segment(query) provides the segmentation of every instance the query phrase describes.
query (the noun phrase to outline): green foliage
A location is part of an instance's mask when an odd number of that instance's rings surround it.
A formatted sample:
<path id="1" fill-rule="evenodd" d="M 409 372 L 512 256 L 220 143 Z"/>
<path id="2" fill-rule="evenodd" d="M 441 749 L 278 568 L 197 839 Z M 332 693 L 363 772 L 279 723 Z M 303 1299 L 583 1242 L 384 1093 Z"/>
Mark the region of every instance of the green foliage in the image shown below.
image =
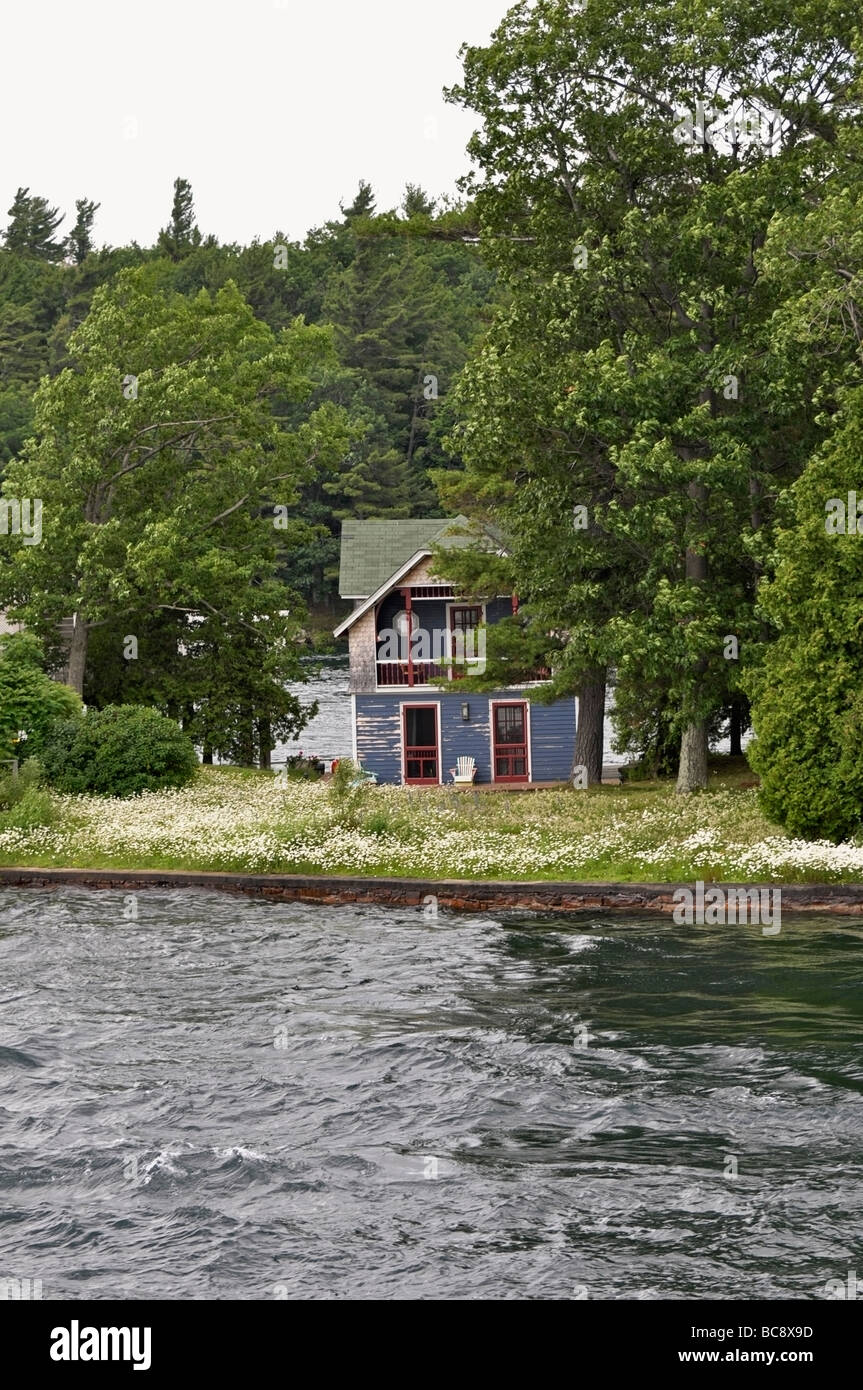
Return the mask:
<path id="1" fill-rule="evenodd" d="M 134 705 L 108 706 L 102 711 L 89 710 L 83 720 L 67 721 L 56 726 L 52 740 L 46 744 L 43 759 L 46 776 L 55 789 L 68 793 L 92 793 L 109 796 L 126 797 L 145 791 L 182 787 L 195 777 L 198 765 L 193 745 L 175 723 L 152 708 Z"/>
<path id="2" fill-rule="evenodd" d="M 7 811 L 18 804 L 30 790 L 38 789 L 42 780 L 43 772 L 41 764 L 37 758 L 33 757 L 21 763 L 16 773 L 0 764 L 0 811 Z"/>
<path id="3" fill-rule="evenodd" d="M 336 823 L 347 829 L 357 828 L 362 824 L 364 812 L 368 801 L 369 782 L 364 778 L 363 769 L 356 763 L 349 759 L 340 759 L 337 766 L 333 772 L 327 790 L 328 798 Z"/>
<path id="4" fill-rule="evenodd" d="M 76 265 L 80 265 L 94 249 L 92 234 L 93 221 L 100 204 L 87 199 L 78 199 L 76 203 L 76 221 L 67 239 L 66 246 Z"/>
<path id="5" fill-rule="evenodd" d="M 737 690 L 737 667 L 723 655 L 727 633 L 751 650 L 761 638 L 754 610 L 757 584 L 770 546 L 775 497 L 792 481 L 824 434 L 803 375 L 789 362 L 799 344 L 786 329 L 777 345 L 775 320 L 795 274 L 809 288 L 813 226 L 796 234 L 826 190 L 859 183 L 859 81 L 854 6 L 841 0 L 783 10 L 767 0 L 731 12 L 716 5 L 597 0 L 576 7 L 568 0 L 523 1 L 511 8 L 488 46 L 464 50 L 464 81 L 451 95 L 481 119 L 470 147 L 478 172 L 468 181 L 486 258 L 503 280 L 508 302 L 459 383 L 451 446 L 465 460 L 465 472 L 438 476 L 443 498 L 485 530 L 491 522 L 505 535 L 513 585 L 536 623 L 566 636 L 555 678 L 574 689 L 595 670 L 616 669 L 625 740 L 643 730 L 646 747 L 705 727 Z M 743 99 L 771 124 L 772 140 L 732 140 L 704 149 L 678 140 L 680 119 L 700 98 L 721 114 Z M 822 295 L 846 304 L 834 325 L 840 377 L 855 349 L 846 281 L 848 244 L 839 207 L 820 229 Z M 467 563 L 455 553 L 445 563 L 450 575 Z M 587 526 L 573 526 L 573 508 L 585 509 Z M 775 241 L 762 266 L 761 252 L 771 234 Z"/>
<path id="6" fill-rule="evenodd" d="M 285 775 L 288 781 L 319 781 L 323 774 L 323 765 L 318 759 L 305 756 L 301 752 L 288 758 L 285 764 Z"/>
<path id="7" fill-rule="evenodd" d="M 7 811 L 0 811 L 0 829 L 15 829 L 26 832 L 56 823 L 60 816 L 50 792 L 46 789 L 38 787 L 30 787 L 24 793 Z"/>
<path id="8" fill-rule="evenodd" d="M 158 242 L 159 249 L 169 256 L 172 260 L 177 261 L 194 248 L 200 245 L 201 236 L 195 222 L 192 187 L 187 179 L 177 178 L 174 183 L 174 194 L 170 220 L 167 226 L 160 232 Z"/>
<path id="9" fill-rule="evenodd" d="M 49 207 L 46 199 L 29 193 L 29 188 L 18 188 L 9 212 L 10 222 L 4 235 L 6 248 L 10 251 L 49 261 L 59 261 L 64 252 L 63 242 L 53 240 L 53 233 L 64 219 L 57 209 Z"/>
<path id="10" fill-rule="evenodd" d="M 28 758 L 40 754 L 55 721 L 73 718 L 81 712 L 81 699 L 69 688 L 51 679 L 44 671 L 41 645 L 32 633 L 22 633 L 0 637 L 0 757 Z M 18 736 L 22 731 L 26 737 L 22 741 Z"/>
<path id="11" fill-rule="evenodd" d="M 795 835 L 843 840 L 857 832 L 863 820 L 863 746 L 859 737 L 863 712 L 863 536 L 850 531 L 847 516 L 844 534 L 828 532 L 828 502 L 839 498 L 847 508 L 849 491 L 862 495 L 860 461 L 863 454 L 863 390 L 857 388 L 845 398 L 836 434 L 815 458 L 792 490 L 793 516 L 778 537 L 776 575 L 761 591 L 762 608 L 777 634 L 762 663 L 747 672 L 756 740 L 748 752 L 752 766 L 761 775 L 761 801 L 767 813 Z"/>

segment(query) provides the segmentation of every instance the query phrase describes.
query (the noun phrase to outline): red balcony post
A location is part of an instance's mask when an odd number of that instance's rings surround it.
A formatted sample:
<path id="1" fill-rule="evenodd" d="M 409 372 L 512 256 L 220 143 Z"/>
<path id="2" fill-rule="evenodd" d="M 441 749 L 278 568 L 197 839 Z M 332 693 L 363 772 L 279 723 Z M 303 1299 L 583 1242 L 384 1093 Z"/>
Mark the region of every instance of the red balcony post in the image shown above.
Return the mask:
<path id="1" fill-rule="evenodd" d="M 407 618 L 407 650 L 408 684 L 410 688 L 414 685 L 414 679 L 412 649 L 412 601 L 410 588 L 407 587 L 402 590 Z"/>

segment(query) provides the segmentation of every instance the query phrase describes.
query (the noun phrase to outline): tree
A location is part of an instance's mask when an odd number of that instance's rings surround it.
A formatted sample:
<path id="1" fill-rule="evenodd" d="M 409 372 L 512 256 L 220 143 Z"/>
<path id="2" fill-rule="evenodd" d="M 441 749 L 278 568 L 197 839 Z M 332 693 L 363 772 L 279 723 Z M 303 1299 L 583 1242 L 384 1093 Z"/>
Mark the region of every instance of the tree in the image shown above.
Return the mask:
<path id="1" fill-rule="evenodd" d="M 434 213 L 436 204 L 434 200 L 429 197 L 420 186 L 409 182 L 406 186 L 401 208 L 406 219 L 418 216 L 426 216 L 431 217 Z"/>
<path id="2" fill-rule="evenodd" d="M 174 261 L 178 261 L 190 251 L 201 243 L 201 236 L 195 221 L 192 187 L 188 180 L 180 177 L 174 181 L 174 194 L 170 220 L 167 226 L 159 233 L 158 248 Z"/>
<path id="3" fill-rule="evenodd" d="M 0 636 L 0 758 L 40 755 L 56 721 L 70 719 L 81 713 L 81 699 L 69 688 L 51 679 L 45 672 L 42 651 L 38 640 L 31 632 Z M 18 741 L 22 732 L 26 739 Z"/>
<path id="4" fill-rule="evenodd" d="M 516 459 L 488 406 L 502 358 L 491 352 L 470 381 L 469 415 L 486 457 L 500 443 L 499 489 L 511 489 L 507 533 L 529 532 L 533 477 L 551 490 L 547 511 L 566 519 L 578 490 L 591 520 L 581 537 L 589 555 L 600 545 L 618 576 L 630 556 L 629 580 L 610 613 L 601 602 L 585 606 L 587 648 L 608 655 L 633 698 L 638 690 L 665 699 L 681 743 L 679 791 L 705 786 L 709 718 L 735 688 L 736 676 L 724 655 L 724 637 L 751 638 L 761 529 L 769 524 L 769 498 L 800 469 L 812 444 L 813 416 L 806 398 L 778 401 L 763 370 L 775 300 L 761 289 L 758 257 L 777 211 L 803 206 L 834 166 L 836 134 L 856 116 L 853 7 L 842 0 L 786 18 L 769 0 L 760 0 L 730 17 L 715 3 L 639 5 L 630 0 L 575 5 L 568 0 L 515 5 L 487 48 L 464 50 L 465 78 L 451 96 L 480 114 L 484 123 L 469 147 L 480 172 L 471 184 L 486 255 L 513 297 L 506 353 L 520 354 L 513 333 L 526 327 L 538 381 L 546 375 L 544 357 L 564 358 L 569 379 L 556 403 L 542 390 L 534 411 L 526 388 L 511 411 L 533 414 L 533 444 Z M 546 611 L 558 608 L 563 629 L 573 606 L 571 588 L 540 560 L 515 577 L 529 590 L 544 587 Z M 726 117 L 725 131 L 705 140 L 704 111 Z"/>
<path id="5" fill-rule="evenodd" d="M 314 377 L 331 360 L 331 338 L 325 330 L 296 323 L 277 337 L 254 317 L 234 285 L 189 300 L 160 287 L 163 270 L 159 264 L 124 273 L 96 292 L 89 316 L 68 342 L 74 365 L 38 388 L 33 438 L 9 468 L 4 486 L 7 495 L 43 499 L 44 529 L 41 544 L 18 545 L 0 572 L 0 600 L 52 648 L 60 620 L 74 614 L 68 683 L 84 692 L 91 631 L 112 624 L 121 638 L 134 637 L 140 653 L 150 623 L 161 613 L 219 618 L 229 641 L 289 613 L 291 622 L 278 630 L 281 642 L 298 632 L 302 611 L 292 594 L 273 580 L 279 545 L 268 507 L 276 500 L 290 506 L 315 466 L 330 467 L 343 454 L 349 436 L 342 413 L 324 403 L 285 429 L 273 414 L 274 399 L 288 399 L 297 409 L 311 396 Z"/>
<path id="6" fill-rule="evenodd" d="M 4 235 L 6 248 L 10 251 L 48 261 L 60 261 L 64 254 L 64 243 L 53 240 L 53 234 L 64 219 L 57 209 L 49 206 L 45 198 L 29 194 L 29 188 L 18 187 L 12 207 L 8 211 L 11 220 Z"/>
<path id="7" fill-rule="evenodd" d="M 352 203 L 347 208 L 340 203 L 340 208 L 346 221 L 363 217 L 369 217 L 374 213 L 376 201 L 371 184 L 364 179 L 360 179 L 357 192 Z"/>
<path id="8" fill-rule="evenodd" d="M 801 208 L 790 208 L 773 223 L 763 259 L 765 278 L 779 282 L 785 298 L 773 321 L 769 357 L 774 390 L 779 399 L 804 393 L 813 396 L 829 434 L 781 504 L 781 521 L 768 572 L 759 589 L 759 609 L 765 633 L 747 661 L 742 679 L 753 700 L 752 719 L 756 737 L 748 756 L 761 778 L 761 800 L 768 814 L 794 834 L 842 840 L 855 833 L 863 820 L 863 761 L 858 750 L 863 674 L 859 636 L 863 596 L 863 571 L 860 463 L 863 429 L 863 138 L 859 128 L 840 130 L 837 139 L 837 175 Z"/>
<path id="9" fill-rule="evenodd" d="M 863 444 L 863 389 L 855 388 L 844 401 L 839 429 L 791 490 L 793 511 L 777 542 L 777 573 L 760 591 L 764 612 L 778 630 L 775 642 L 766 650 L 762 664 L 748 672 L 755 740 L 748 755 L 761 780 L 761 800 L 767 813 L 795 835 L 843 840 L 859 831 L 863 818 L 863 753 L 859 736 L 863 711 L 863 648 L 859 637 L 863 607 L 863 534 L 858 534 L 856 501 Z"/>
<path id="10" fill-rule="evenodd" d="M 66 241 L 67 248 L 76 264 L 80 265 L 95 248 L 92 237 L 92 230 L 95 213 L 101 205 L 86 199 L 77 199 L 76 204 L 76 221 Z"/>

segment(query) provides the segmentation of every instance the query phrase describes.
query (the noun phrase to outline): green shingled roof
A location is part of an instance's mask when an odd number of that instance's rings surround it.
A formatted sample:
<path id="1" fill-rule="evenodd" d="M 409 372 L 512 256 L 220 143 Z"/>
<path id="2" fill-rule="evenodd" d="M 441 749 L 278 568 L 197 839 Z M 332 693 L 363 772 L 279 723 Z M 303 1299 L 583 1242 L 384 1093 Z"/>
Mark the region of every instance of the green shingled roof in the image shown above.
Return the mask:
<path id="1" fill-rule="evenodd" d="M 347 520 L 342 523 L 339 593 L 344 598 L 366 598 L 374 592 L 417 552 L 437 544 L 458 546 L 467 544 L 469 538 L 445 534 L 453 526 L 465 527 L 468 523 L 464 516 L 454 518 L 426 518 L 371 520 Z"/>

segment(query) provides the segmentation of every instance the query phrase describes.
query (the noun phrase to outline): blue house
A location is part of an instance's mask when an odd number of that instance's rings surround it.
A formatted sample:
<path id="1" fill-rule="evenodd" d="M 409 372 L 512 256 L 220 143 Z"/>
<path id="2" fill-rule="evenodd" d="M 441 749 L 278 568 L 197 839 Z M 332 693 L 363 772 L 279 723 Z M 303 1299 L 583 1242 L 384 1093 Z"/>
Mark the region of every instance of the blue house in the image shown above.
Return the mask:
<path id="1" fill-rule="evenodd" d="M 542 680 L 484 694 L 463 694 L 444 682 L 461 671 L 483 673 L 485 628 L 511 614 L 518 603 L 513 596 L 491 596 L 481 601 L 466 599 L 432 574 L 433 547 L 466 543 L 450 529 L 466 521 L 434 519 L 346 521 L 342 525 L 340 594 L 356 606 L 334 633 L 349 640 L 354 759 L 382 783 L 428 786 L 451 782 L 459 759 L 474 759 L 476 783 L 531 784 L 568 781 L 572 768 L 578 704 L 573 697 L 545 705 L 531 702 L 530 694 Z"/>

